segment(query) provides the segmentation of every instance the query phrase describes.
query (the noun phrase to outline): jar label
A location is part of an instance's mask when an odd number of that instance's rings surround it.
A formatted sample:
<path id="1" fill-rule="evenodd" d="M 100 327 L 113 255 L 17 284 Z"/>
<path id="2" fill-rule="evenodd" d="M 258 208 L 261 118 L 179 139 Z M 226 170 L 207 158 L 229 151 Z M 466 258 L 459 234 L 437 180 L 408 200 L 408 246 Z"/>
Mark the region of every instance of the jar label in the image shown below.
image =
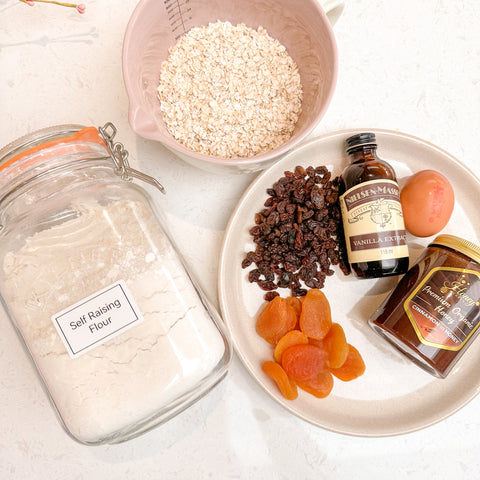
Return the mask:
<path id="1" fill-rule="evenodd" d="M 100 345 L 142 321 L 143 317 L 124 281 L 120 280 L 52 316 L 52 320 L 71 358 L 75 358 Z"/>
<path id="2" fill-rule="evenodd" d="M 362 183 L 346 191 L 339 199 L 341 210 L 348 256 L 350 263 L 354 263 L 376 261 L 384 259 L 408 257 L 408 250 L 406 234 L 400 201 L 400 194 L 398 185 L 395 181 L 382 179 Z"/>
<path id="3" fill-rule="evenodd" d="M 457 351 L 461 349 L 478 328 L 480 324 L 480 273 L 472 270 L 450 267 L 435 267 L 427 275 L 404 302 L 404 308 L 420 341 L 426 345 L 442 349 Z"/>

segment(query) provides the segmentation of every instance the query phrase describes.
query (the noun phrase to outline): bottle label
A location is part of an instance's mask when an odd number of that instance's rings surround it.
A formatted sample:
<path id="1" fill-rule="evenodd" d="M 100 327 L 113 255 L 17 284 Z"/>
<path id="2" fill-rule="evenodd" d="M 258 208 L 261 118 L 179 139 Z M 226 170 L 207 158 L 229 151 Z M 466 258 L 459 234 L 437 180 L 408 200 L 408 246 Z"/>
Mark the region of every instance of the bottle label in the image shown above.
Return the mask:
<path id="1" fill-rule="evenodd" d="M 341 208 L 347 252 L 350 263 L 377 261 L 385 259 L 408 257 L 408 249 L 406 237 L 406 233 L 400 201 L 400 192 L 397 182 L 390 180 L 381 179 L 365 182 L 355 186 L 345 192 L 339 199 Z"/>
<path id="2" fill-rule="evenodd" d="M 461 349 L 478 328 L 480 324 L 480 274 L 476 271 L 450 267 L 439 267 L 432 269 L 404 302 L 404 309 L 419 339 L 423 344 L 441 349 L 457 351 Z"/>
<path id="3" fill-rule="evenodd" d="M 71 358 L 75 358 L 100 345 L 142 321 L 143 317 L 124 281 L 120 280 L 52 316 L 52 320 Z"/>

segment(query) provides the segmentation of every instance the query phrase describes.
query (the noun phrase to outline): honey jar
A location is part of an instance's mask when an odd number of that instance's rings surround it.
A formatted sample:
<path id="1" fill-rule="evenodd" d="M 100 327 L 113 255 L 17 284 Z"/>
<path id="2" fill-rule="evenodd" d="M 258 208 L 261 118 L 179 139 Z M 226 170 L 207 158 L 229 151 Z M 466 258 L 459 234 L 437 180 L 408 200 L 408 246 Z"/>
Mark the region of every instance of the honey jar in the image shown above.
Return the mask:
<path id="1" fill-rule="evenodd" d="M 480 247 L 467 240 L 451 235 L 440 235 L 428 246 L 416 263 L 406 274 L 369 320 L 371 327 L 419 366 L 430 373 L 440 378 L 446 377 L 473 341 L 479 331 L 480 317 Z"/>

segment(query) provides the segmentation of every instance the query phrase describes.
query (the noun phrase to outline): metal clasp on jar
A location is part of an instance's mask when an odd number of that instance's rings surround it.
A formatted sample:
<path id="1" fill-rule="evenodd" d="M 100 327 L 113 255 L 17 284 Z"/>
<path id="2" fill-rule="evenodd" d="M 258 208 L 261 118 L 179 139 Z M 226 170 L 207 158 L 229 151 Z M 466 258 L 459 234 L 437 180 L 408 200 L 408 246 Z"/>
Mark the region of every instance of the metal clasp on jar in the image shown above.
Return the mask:
<path id="1" fill-rule="evenodd" d="M 114 138 L 117 132 L 116 127 L 111 122 L 107 122 L 103 127 L 99 127 L 98 130 L 100 134 L 105 141 L 111 157 L 115 165 L 115 173 L 119 175 L 123 179 L 128 181 L 134 178 L 144 181 L 154 186 L 165 194 L 165 189 L 155 178 L 150 176 L 130 167 L 128 160 L 128 152 L 120 142 L 114 142 Z"/>

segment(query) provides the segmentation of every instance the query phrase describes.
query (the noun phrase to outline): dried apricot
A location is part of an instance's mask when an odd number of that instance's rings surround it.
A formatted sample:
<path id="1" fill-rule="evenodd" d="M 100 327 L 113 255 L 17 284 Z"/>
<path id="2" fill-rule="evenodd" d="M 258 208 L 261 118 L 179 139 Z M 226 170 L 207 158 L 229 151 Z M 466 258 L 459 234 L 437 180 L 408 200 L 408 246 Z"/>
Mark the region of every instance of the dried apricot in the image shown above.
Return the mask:
<path id="1" fill-rule="evenodd" d="M 291 330 L 284 335 L 278 342 L 275 348 L 274 353 L 274 360 L 281 364 L 281 358 L 284 351 L 291 346 L 298 344 L 305 344 L 309 343 L 308 337 L 304 333 L 299 330 Z"/>
<path id="2" fill-rule="evenodd" d="M 289 400 L 293 400 L 298 397 L 298 392 L 297 387 L 295 381 L 288 377 L 286 373 L 282 367 L 277 363 L 273 361 L 266 361 L 262 366 L 262 370 L 274 380 L 283 396 Z"/>
<path id="3" fill-rule="evenodd" d="M 295 328 L 299 330 L 299 328 L 298 324 L 302 308 L 302 303 L 300 299 L 300 298 L 294 296 L 290 296 L 286 298 L 287 303 L 293 307 L 295 311 L 297 318 L 297 324 Z"/>
<path id="4" fill-rule="evenodd" d="M 323 347 L 326 350 L 328 355 L 327 362 L 328 367 L 333 368 L 340 368 L 346 360 L 349 350 L 344 330 L 342 326 L 337 323 L 333 323 L 331 328 L 323 340 Z"/>
<path id="5" fill-rule="evenodd" d="M 284 298 L 277 295 L 263 308 L 257 319 L 257 333 L 275 347 L 273 351 L 274 361 L 266 361 L 262 366 L 263 371 L 273 379 L 284 397 L 291 400 L 298 397 L 298 387 L 318 398 L 328 397 L 334 386 L 334 376 L 343 381 L 351 381 L 365 372 L 365 364 L 362 357 L 356 348 L 347 343 L 345 332 L 341 325 L 332 321 L 330 305 L 323 292 L 317 289 L 310 289 L 304 297 L 299 298 L 292 296 Z"/>
<path id="6" fill-rule="evenodd" d="M 323 370 L 316 375 L 316 376 L 312 378 L 298 383 L 298 387 L 311 394 L 318 398 L 324 398 L 328 396 L 331 392 L 333 388 L 334 384 L 334 379 L 331 373 L 327 370 Z"/>
<path id="7" fill-rule="evenodd" d="M 297 381 L 307 380 L 319 374 L 325 367 L 326 358 L 327 356 L 325 351 L 311 344 L 298 344 L 287 348 L 282 355 L 282 366 L 288 376 Z"/>
<path id="8" fill-rule="evenodd" d="M 346 359 L 342 366 L 338 368 L 330 368 L 331 373 L 341 380 L 344 381 L 350 381 L 357 378 L 363 374 L 366 368 L 364 361 L 361 355 L 356 348 L 349 344 L 348 345 L 348 354 Z"/>
<path id="9" fill-rule="evenodd" d="M 302 302 L 302 309 L 299 322 L 300 328 L 307 336 L 318 340 L 322 340 L 326 336 L 332 325 L 331 310 L 328 300 L 323 292 L 318 289 L 310 289 L 305 296 Z"/>
<path id="10" fill-rule="evenodd" d="M 269 343 L 275 345 L 282 336 L 295 327 L 297 320 L 296 313 L 292 306 L 287 303 L 286 299 L 279 296 L 277 296 L 267 304 L 260 313 L 257 319 L 256 326 L 257 333 Z"/>
<path id="11" fill-rule="evenodd" d="M 309 343 L 318 347 L 322 349 L 324 349 L 324 347 L 323 340 L 320 340 L 312 338 L 309 337 Z"/>

